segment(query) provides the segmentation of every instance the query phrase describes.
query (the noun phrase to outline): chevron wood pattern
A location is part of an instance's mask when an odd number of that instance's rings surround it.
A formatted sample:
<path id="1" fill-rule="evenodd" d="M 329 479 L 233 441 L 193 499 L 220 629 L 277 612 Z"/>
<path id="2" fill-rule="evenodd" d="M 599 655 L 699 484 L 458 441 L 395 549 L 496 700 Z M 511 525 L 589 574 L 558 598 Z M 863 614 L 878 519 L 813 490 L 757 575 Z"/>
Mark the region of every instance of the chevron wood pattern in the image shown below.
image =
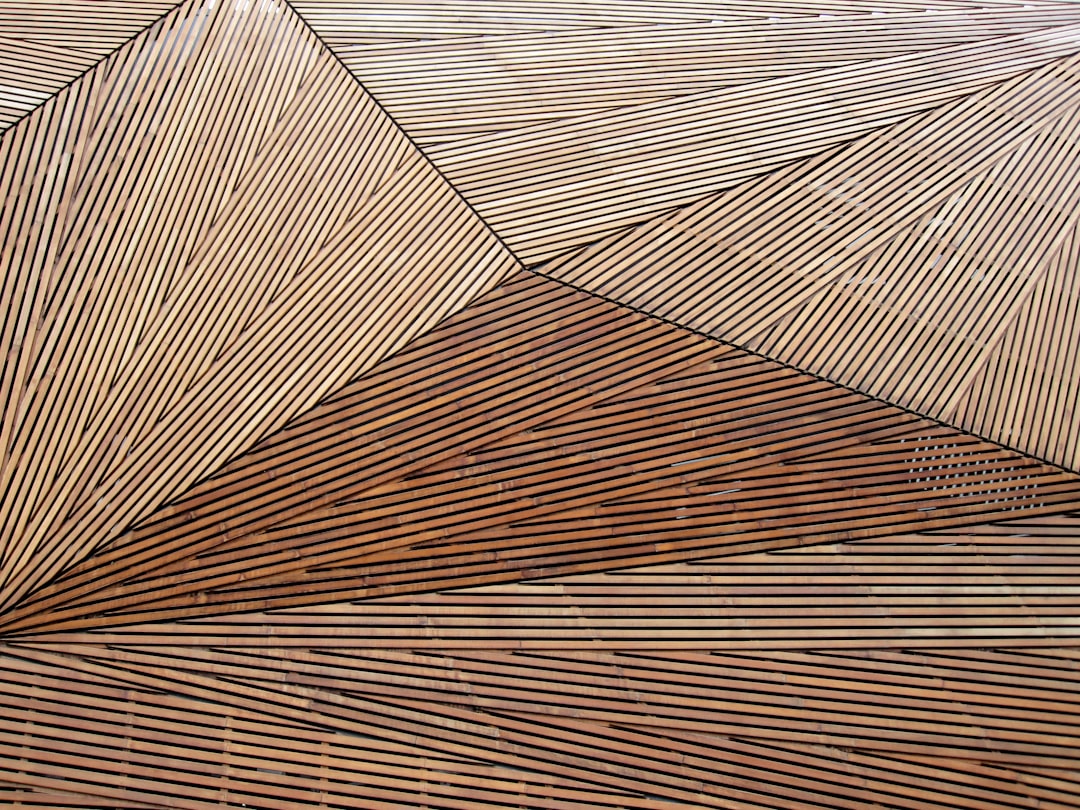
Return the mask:
<path id="1" fill-rule="evenodd" d="M 1080 430 L 1078 423 L 1080 4 L 1047 0 L 459 2 L 455 0 L 188 0 L 181 2 L 0 2 L 0 151 L 0 403 L 0 806 L 51 808 L 651 808 L 1007 809 L 1080 807 Z"/>

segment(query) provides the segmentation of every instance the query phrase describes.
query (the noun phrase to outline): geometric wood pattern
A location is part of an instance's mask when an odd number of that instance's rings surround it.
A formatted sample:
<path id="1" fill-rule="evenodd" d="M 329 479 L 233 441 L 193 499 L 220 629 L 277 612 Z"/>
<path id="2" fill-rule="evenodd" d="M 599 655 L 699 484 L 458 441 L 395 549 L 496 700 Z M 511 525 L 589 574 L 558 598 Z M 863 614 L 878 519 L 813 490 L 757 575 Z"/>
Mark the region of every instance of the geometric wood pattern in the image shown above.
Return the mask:
<path id="1" fill-rule="evenodd" d="M 127 621 L 220 613 L 522 577 L 540 566 L 550 574 L 606 567 L 639 558 L 656 561 L 691 559 L 722 549 L 726 554 L 971 522 L 971 516 L 1053 511 L 1080 498 L 1080 478 L 786 368 L 523 272 L 255 448 L 48 586 L 0 621 L 6 632 L 106 625 Z"/>
<path id="2" fill-rule="evenodd" d="M 92 3 L 65 3 L 54 0 L 3 0 L 0 4 L 0 132 L 55 94 L 106 56 L 178 5 L 179 0 L 114 0 Z"/>
<path id="3" fill-rule="evenodd" d="M 890 127 L 605 240 L 543 267 L 545 273 L 930 415 L 1073 468 L 1080 468 L 1080 425 L 1067 390 L 1080 371 L 1069 349 L 1076 307 L 1056 308 L 1076 278 L 1075 230 L 1080 219 L 1080 58 L 1069 56 L 1014 80 Z M 1045 386 L 988 377 L 975 389 L 979 373 L 1009 374 L 1002 364 L 987 368 L 999 352 L 1017 352 L 1031 359 L 1033 374 L 1050 377 Z M 1043 412 L 1028 400 L 1048 394 L 1049 432 L 1034 427 Z M 1032 106 L 1031 97 L 1049 86 L 1060 92 L 1054 106 Z M 784 217 L 786 239 L 776 240 L 774 222 Z M 1023 341 L 1023 348 L 1009 349 L 1004 340 Z M 961 401 L 970 416 L 956 419 Z M 995 226 L 1009 221 L 1016 231 Z M 1046 284 L 1062 293 L 1047 295 Z"/>
<path id="4" fill-rule="evenodd" d="M 427 154 L 528 267 L 674 208 L 686 205 L 849 141 L 1014 78 L 1075 53 L 1080 10 L 1072 4 L 1062 8 L 1057 23 L 1030 32 L 1022 30 L 975 42 L 961 42 L 879 59 L 855 50 L 850 64 L 807 64 L 801 72 L 738 85 L 701 89 L 686 95 L 587 112 L 573 117 L 522 125 L 429 146 Z M 345 50 L 345 58 L 363 82 L 367 80 L 362 66 Z M 413 80 L 400 83 L 400 92 L 413 93 Z M 850 19 L 848 28 L 863 27 L 858 14 Z M 816 16 L 807 27 L 833 23 Z M 487 99 L 483 83 L 474 94 Z M 893 26 L 905 31 L 903 20 Z M 1044 13 L 1037 4 L 1031 13 Z"/>
<path id="5" fill-rule="evenodd" d="M 826 15 L 821 4 L 780 6 L 717 4 L 710 12 L 703 4 L 678 16 L 676 6 L 581 3 L 563 12 L 549 3 L 530 8 L 529 17 L 544 25 L 535 31 L 528 18 L 473 3 L 454 3 L 454 18 L 436 16 L 416 21 L 412 39 L 393 27 L 378 33 L 376 14 L 341 19 L 339 6 L 315 0 L 301 0 L 296 5 L 347 66 L 423 148 L 483 135 L 489 137 L 531 125 L 573 120 L 588 114 L 681 98 L 701 92 L 754 84 L 830 67 L 850 66 L 1010 35 L 1032 33 L 1078 21 L 1074 7 L 1053 5 L 975 9 L 936 3 L 932 14 L 914 4 L 873 4 L 894 8 L 891 14 L 869 14 L 855 2 Z"/>
<path id="6" fill-rule="evenodd" d="M 88 808 L 967 808 L 1080 808 L 1080 421 L 1080 221 L 1080 5 L 1046 0 L 850 0 L 509 3 L 326 0 L 89 4 L 0 5 L 0 99 L 17 98 L 0 138 L 0 403 L 0 805 Z"/>
<path id="7" fill-rule="evenodd" d="M 64 788 L 120 806 L 247 806 L 346 805 L 456 808 L 490 806 L 621 808 L 858 806 L 981 808 L 1076 807 L 1077 651 L 1074 596 L 1046 598 L 1031 573 L 1076 555 L 1080 514 L 1050 519 L 1022 519 L 958 530 L 557 579 L 212 620 L 23 639 L 3 647 L 0 663 L 10 682 L 33 679 L 33 695 L 0 691 L 0 700 L 19 733 L 0 736 L 0 750 L 20 763 L 0 784 L 26 800 Z M 1014 609 L 1018 598 L 1030 605 L 1023 616 Z"/>
<path id="8" fill-rule="evenodd" d="M 384 357 L 517 266 L 513 258 L 296 18 L 188 3 L 32 114 L 6 136 L 0 149 L 5 170 L 5 300 L 17 302 L 2 336 L 10 359 L 4 370 L 3 481 L 8 494 L 0 514 L 5 537 L 0 606 L 8 606 L 138 518 L 172 498 L 342 383 Z M 129 83 L 150 83 L 150 104 L 128 101 Z M 327 97 L 337 100 L 332 117 L 312 114 Z"/>

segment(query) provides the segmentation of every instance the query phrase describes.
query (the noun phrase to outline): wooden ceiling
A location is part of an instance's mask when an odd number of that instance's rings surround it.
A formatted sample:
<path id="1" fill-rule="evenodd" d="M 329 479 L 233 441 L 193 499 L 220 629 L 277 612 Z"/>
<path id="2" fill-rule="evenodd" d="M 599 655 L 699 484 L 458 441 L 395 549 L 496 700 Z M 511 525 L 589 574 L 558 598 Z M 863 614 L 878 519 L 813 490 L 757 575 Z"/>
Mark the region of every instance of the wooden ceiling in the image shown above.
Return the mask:
<path id="1" fill-rule="evenodd" d="M 0 806 L 50 808 L 922 808 L 1080 808 L 1080 2 L 985 0 L 802 2 L 354 0 L 0 1 L 0 363 Z"/>

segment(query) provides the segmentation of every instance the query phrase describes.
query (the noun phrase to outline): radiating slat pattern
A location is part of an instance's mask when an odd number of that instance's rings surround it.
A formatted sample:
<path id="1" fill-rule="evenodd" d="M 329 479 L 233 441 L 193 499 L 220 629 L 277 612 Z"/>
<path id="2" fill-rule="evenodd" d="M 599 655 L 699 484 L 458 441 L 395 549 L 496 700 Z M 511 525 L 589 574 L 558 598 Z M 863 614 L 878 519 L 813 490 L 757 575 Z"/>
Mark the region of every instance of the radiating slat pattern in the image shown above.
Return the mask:
<path id="1" fill-rule="evenodd" d="M 55 773 L 87 795 L 148 802 L 161 790 L 181 807 L 215 806 L 217 800 L 257 807 L 364 801 L 374 806 L 673 807 L 1076 807 L 1080 795 L 1068 782 L 1076 774 L 1080 711 L 1080 654 L 1067 644 L 1075 637 L 1076 587 L 1047 591 L 1068 578 L 1080 540 L 1080 512 L 808 548 L 275 612 L 26 638 L 3 648 L 0 664 L 12 678 L 34 674 L 34 695 L 1 690 L 0 701 L 23 734 L 0 737 L 0 750 L 20 755 L 15 783 L 47 791 Z M 93 780 L 76 763 L 127 776 L 122 782 Z M 154 778 L 156 768 L 179 747 L 186 757 Z M 815 621 L 825 605 L 833 618 Z M 74 692 L 87 708 L 71 707 Z"/>
<path id="2" fill-rule="evenodd" d="M 209 5 L 188 4 L 27 118 L 0 143 L 4 207 L 3 405 L 3 555 L 0 606 L 7 606 L 169 499 L 514 270 L 516 262 L 344 70 L 290 12 L 276 5 Z"/>
<path id="3" fill-rule="evenodd" d="M 60 0 L 4 0 L 0 5 L 0 133 L 179 4 L 180 0 L 106 0 L 102 2 L 64 2 Z"/>
<path id="4" fill-rule="evenodd" d="M 678 329 L 524 271 L 286 428 L 53 584 L 0 622 L 8 632 L 79 627 L 184 615 L 191 616 L 447 586 L 591 569 L 634 559 L 693 559 L 721 549 L 726 554 L 968 522 L 974 515 L 1055 510 L 1080 498 L 1079 478 L 773 363 Z"/>
<path id="5" fill-rule="evenodd" d="M 352 46 L 482 36 L 494 36 L 647 26 L 751 21 L 762 20 L 776 21 L 791 17 L 833 17 L 856 13 L 872 24 L 871 17 L 886 14 L 929 13 L 960 11 L 968 13 L 989 9 L 1005 13 L 1047 9 L 1067 11 L 1071 0 L 933 0 L 785 0 L 762 2 L 751 0 L 584 0 L 571 3 L 546 0 L 517 0 L 495 4 L 453 0 L 375 0 L 362 4 L 349 0 L 296 0 L 291 4 L 335 50 Z"/>
<path id="6" fill-rule="evenodd" d="M 0 806 L 50 808 L 390 808 L 1057 810 L 1080 807 L 1080 444 L 1078 437 L 1080 3 L 1048 0 L 617 0 L 474 2 L 455 0 L 188 0 L 182 3 L 0 1 L 0 107 L 13 87 L 23 116 L 0 140 Z"/>
<path id="7" fill-rule="evenodd" d="M 724 548 L 722 557 L 435 592 L 381 597 L 364 601 L 206 619 L 169 625 L 147 624 L 88 633 L 75 630 L 42 637 L 53 643 L 105 643 L 170 644 L 185 638 L 208 644 L 219 636 L 238 646 L 305 646 L 314 635 L 331 634 L 342 648 L 584 649 L 689 650 L 850 649 L 872 644 L 879 650 L 913 647 L 1055 646 L 1080 634 L 1080 576 L 1080 512 L 1013 518 L 996 523 L 881 536 L 871 539 L 759 551 Z"/>
<path id="8" fill-rule="evenodd" d="M 1068 295 L 1078 270 L 1074 233 L 1080 208 L 1080 60 L 1071 56 L 999 86 L 909 120 L 607 240 L 545 267 L 553 276 L 812 371 L 1076 469 L 1080 428 L 1069 392 L 1076 344 Z M 990 358 L 1017 351 L 1064 384 L 1013 384 L 1003 364 Z M 1047 411 L 1050 435 L 1033 425 Z M 1048 90 L 1056 93 L 1054 105 L 1036 103 Z M 971 417 L 958 417 L 958 403 L 966 401 Z M 1046 294 L 1047 284 L 1064 290 L 1064 297 Z M 1002 347 L 1008 329 L 1021 334 Z M 776 238 L 780 220 L 785 238 Z"/>
<path id="9" fill-rule="evenodd" d="M 789 76 L 833 66 L 848 65 L 1069 24 L 1077 20 L 1075 7 L 1049 5 L 1037 8 L 912 11 L 901 8 L 878 14 L 818 14 L 811 8 L 801 15 L 761 17 L 754 19 L 715 17 L 692 21 L 548 30 L 538 33 L 488 33 L 392 43 L 366 43 L 371 31 L 356 22 L 354 43 L 316 14 L 311 19 L 346 64 L 422 147 L 480 135 L 490 136 L 517 128 Z"/>

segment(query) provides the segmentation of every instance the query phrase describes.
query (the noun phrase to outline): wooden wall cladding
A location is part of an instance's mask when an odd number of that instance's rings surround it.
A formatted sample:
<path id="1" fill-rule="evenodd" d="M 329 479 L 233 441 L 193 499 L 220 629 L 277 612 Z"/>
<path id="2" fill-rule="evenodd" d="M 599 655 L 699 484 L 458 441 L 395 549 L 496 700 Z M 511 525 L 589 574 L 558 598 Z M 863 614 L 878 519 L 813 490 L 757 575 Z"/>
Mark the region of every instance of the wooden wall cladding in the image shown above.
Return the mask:
<path id="1" fill-rule="evenodd" d="M 178 5 L 178 0 L 107 0 L 103 2 L 59 2 L 55 0 L 3 0 L 0 4 L 0 133 L 24 116 Z"/>
<path id="2" fill-rule="evenodd" d="M 1066 2 L 458 2 L 191 0 L 185 3 L 0 3 L 0 98 L 27 98 L 0 139 L 2 261 L 0 479 L 0 806 L 47 808 L 921 808 L 1080 808 L 1080 431 L 1078 424 L 1080 5 Z"/>
<path id="3" fill-rule="evenodd" d="M 544 272 L 673 320 L 738 343 L 1073 468 L 1080 466 L 1080 423 L 1075 419 L 1076 383 L 1076 227 L 1080 210 L 1079 60 L 1070 56 L 1013 80 L 909 120 L 599 242 L 580 253 L 547 264 Z M 1054 106 L 1033 106 L 1031 96 L 1049 87 L 1058 92 Z M 784 218 L 784 239 L 777 239 L 776 222 Z"/>
<path id="4" fill-rule="evenodd" d="M 516 268 L 515 260 L 297 18 L 275 5 L 252 11 L 197 4 L 185 5 L 30 116 L 0 144 L 4 168 L 5 300 L 11 302 L 5 321 L 3 512 L 4 547 L 0 606 L 10 606 L 36 586 L 217 467 Z"/>

